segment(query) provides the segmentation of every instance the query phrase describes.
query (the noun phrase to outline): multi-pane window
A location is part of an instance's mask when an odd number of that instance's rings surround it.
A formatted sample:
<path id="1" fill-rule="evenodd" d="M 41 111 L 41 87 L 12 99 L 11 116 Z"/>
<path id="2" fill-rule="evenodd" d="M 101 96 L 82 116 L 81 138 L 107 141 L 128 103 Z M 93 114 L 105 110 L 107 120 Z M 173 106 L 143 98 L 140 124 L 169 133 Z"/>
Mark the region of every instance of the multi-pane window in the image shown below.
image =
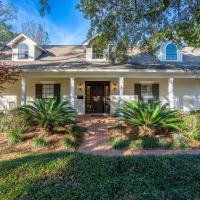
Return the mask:
<path id="1" fill-rule="evenodd" d="M 148 102 L 149 100 L 153 100 L 153 95 L 152 84 L 142 84 L 141 87 L 141 96 L 144 102 Z"/>
<path id="2" fill-rule="evenodd" d="M 27 45 L 23 43 L 22 43 L 18 45 L 18 59 L 28 59 L 29 49 Z"/>
<path id="3" fill-rule="evenodd" d="M 177 48 L 174 44 L 170 43 L 172 44 L 168 44 L 166 47 L 166 60 L 177 60 Z"/>
<path id="4" fill-rule="evenodd" d="M 54 98 L 54 85 L 52 84 L 45 84 L 43 85 L 42 86 L 42 98 L 47 99 Z"/>
<path id="5" fill-rule="evenodd" d="M 103 59 L 104 55 L 103 57 L 103 49 L 99 48 L 98 49 L 96 45 L 93 45 L 92 50 L 92 59 Z"/>

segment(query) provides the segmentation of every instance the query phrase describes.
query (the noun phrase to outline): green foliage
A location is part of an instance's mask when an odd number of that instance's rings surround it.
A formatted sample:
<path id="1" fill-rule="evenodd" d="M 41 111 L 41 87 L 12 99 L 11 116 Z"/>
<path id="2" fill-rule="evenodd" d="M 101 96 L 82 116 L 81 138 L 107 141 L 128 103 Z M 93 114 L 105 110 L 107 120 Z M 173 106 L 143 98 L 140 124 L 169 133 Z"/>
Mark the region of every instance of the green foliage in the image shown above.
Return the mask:
<path id="1" fill-rule="evenodd" d="M 45 137 L 39 137 L 34 139 L 33 138 L 32 145 L 33 147 L 38 148 L 45 147 L 49 144 L 48 143 Z"/>
<path id="2" fill-rule="evenodd" d="M 98 43 L 100 47 L 104 46 L 104 50 L 111 44 L 115 47 L 113 52 L 112 49 L 109 55 L 111 61 L 127 61 L 128 57 L 127 53 L 130 47 L 139 46 L 141 50 L 152 53 L 156 51 L 162 42 L 171 41 L 181 46 L 186 42 L 189 46 L 200 47 L 200 22 L 199 1 L 197 0 L 192 1 L 184 0 L 172 1 L 168 0 L 120 0 L 116 1 L 106 0 L 81 0 L 77 6 L 78 9 L 83 12 L 85 18 L 90 20 L 90 29 L 88 33 L 88 39 L 95 35 L 99 34 L 99 41 Z M 43 15 L 50 11 L 50 7 L 47 0 L 40 0 L 41 8 L 40 13 Z"/>
<path id="3" fill-rule="evenodd" d="M 113 138 L 110 142 L 110 143 L 114 149 L 124 149 L 129 147 L 131 140 L 128 140 L 127 138 L 127 140 L 120 137 L 117 137 Z"/>
<path id="4" fill-rule="evenodd" d="M 63 147 L 68 149 L 69 148 L 74 148 L 76 145 L 74 141 L 72 139 L 68 138 L 65 140 L 64 140 L 62 145 Z"/>
<path id="5" fill-rule="evenodd" d="M 76 121 L 76 114 L 73 108 L 72 108 L 65 102 L 58 103 L 58 102 L 52 99 L 38 99 L 31 105 L 27 105 L 20 108 L 21 112 L 27 116 L 28 120 L 38 123 L 40 126 L 46 129 L 48 133 L 52 133 L 55 127 L 64 127 L 69 124 L 74 124 Z"/>
<path id="6" fill-rule="evenodd" d="M 70 133 L 71 138 L 66 139 L 70 141 L 65 141 L 64 144 L 65 142 L 64 146 L 67 147 L 68 145 L 67 143 L 69 143 L 69 147 L 71 146 L 71 147 L 73 146 L 74 148 L 78 148 L 82 142 L 83 140 L 84 132 L 87 130 L 83 127 L 79 127 L 81 126 L 74 125 L 71 130 Z"/>
<path id="7" fill-rule="evenodd" d="M 150 137 L 143 137 L 136 139 L 126 139 L 119 137 L 115 137 L 117 138 L 113 138 L 110 143 L 114 149 L 149 149 L 166 148 L 170 148 L 171 146 L 172 145 L 168 143 L 163 140 L 159 139 L 160 138 Z"/>
<path id="8" fill-rule="evenodd" d="M 193 113 L 183 116 L 184 125 L 181 131 L 179 132 L 190 139 L 195 140 L 200 140 L 200 113 L 196 112 L 198 113 Z"/>
<path id="9" fill-rule="evenodd" d="M 175 199 L 192 200 L 199 199 L 200 187 L 200 170 L 199 166 L 200 160 L 200 155 L 155 156 L 106 157 L 96 156 L 73 153 L 68 153 L 60 152 L 58 153 L 49 153 L 19 158 L 0 162 L 0 182 L 1 186 L 0 195 L 0 199 L 12 200 L 15 199 L 41 199 L 39 200 L 51 199 L 58 200 L 62 199 L 75 200 L 113 200 L 122 199 L 126 200 L 133 199 L 142 200 L 146 199 L 151 200 L 155 200 L 166 199 L 171 200 Z"/>
<path id="10" fill-rule="evenodd" d="M 189 146 L 185 137 L 184 137 L 180 134 L 175 133 L 173 134 L 172 135 L 173 141 L 172 148 L 176 149 L 179 148 L 187 148 Z"/>
<path id="11" fill-rule="evenodd" d="M 167 109 L 165 106 L 161 106 L 160 102 L 151 102 L 145 103 L 142 101 L 131 101 L 129 102 L 125 102 L 122 106 L 118 108 L 117 112 L 120 117 L 120 121 L 122 121 L 132 126 L 136 126 L 140 127 L 144 126 L 150 128 L 159 128 L 172 129 L 179 130 L 182 126 L 182 121 L 179 115 L 178 116 L 178 111 L 174 110 Z"/>
<path id="12" fill-rule="evenodd" d="M 15 130 L 17 131 L 14 131 L 8 134 L 8 144 L 13 145 L 18 143 L 22 141 L 23 139 L 23 137 L 20 131 L 19 130 Z"/>
<path id="13" fill-rule="evenodd" d="M 127 139 L 120 137 L 116 137 L 112 139 L 111 139 L 110 143 L 114 149 L 159 149 L 157 148 L 164 149 L 180 149 L 189 147 L 187 139 L 181 135 L 176 133 L 173 133 L 172 136 L 172 141 L 169 141 L 163 138 L 155 137 L 142 137 L 135 139 Z"/>
<path id="14" fill-rule="evenodd" d="M 11 113 L 5 114 L 0 114 L 0 132 L 8 133 L 13 131 L 17 131 L 23 133 L 28 129 L 29 125 L 25 118 L 25 116 L 17 111 L 17 110 L 13 111 L 9 112 Z"/>
<path id="15" fill-rule="evenodd" d="M 82 11 L 85 17 L 91 21 L 91 24 L 89 32 L 89 37 L 96 35 L 97 33 L 101 33 L 101 38 L 102 44 L 106 43 L 105 47 L 109 44 L 115 45 L 116 49 L 115 56 L 111 52 L 111 57 L 119 58 L 123 58 L 122 54 L 127 55 L 128 48 L 134 46 L 139 46 L 143 51 L 152 52 L 156 51 L 159 47 L 161 42 L 172 41 L 178 45 L 182 45 L 184 41 L 189 45 L 195 47 L 200 47 L 200 21 L 199 2 L 198 0 L 192 1 L 183 0 L 179 1 L 159 0 L 120 0 L 116 1 L 104 0 L 80 0 L 78 7 L 80 11 Z"/>
<path id="16" fill-rule="evenodd" d="M 17 34 L 13 33 L 13 28 L 12 24 L 17 17 L 16 12 L 16 8 L 10 3 L 3 2 L 2 4 L 0 1 L 0 50 L 4 48 L 6 46 L 7 42 L 17 36 L 15 35 Z"/>

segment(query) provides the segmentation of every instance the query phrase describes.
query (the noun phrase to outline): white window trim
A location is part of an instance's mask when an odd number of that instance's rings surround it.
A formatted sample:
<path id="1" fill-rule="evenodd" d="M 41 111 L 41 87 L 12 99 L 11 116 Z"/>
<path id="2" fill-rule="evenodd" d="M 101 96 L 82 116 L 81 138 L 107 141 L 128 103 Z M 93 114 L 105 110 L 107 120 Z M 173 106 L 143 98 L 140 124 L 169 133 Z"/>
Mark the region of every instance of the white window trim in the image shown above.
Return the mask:
<path id="1" fill-rule="evenodd" d="M 25 61 L 29 60 L 30 49 L 28 45 L 28 44 L 21 42 L 23 43 L 19 43 L 17 46 L 17 60 L 21 61 Z M 22 58 L 19 58 L 19 49 L 20 51 L 19 46 L 22 45 L 26 45 L 28 49 L 28 53 L 27 58 L 23 59 L 25 58 L 20 59 Z"/>
<path id="2" fill-rule="evenodd" d="M 106 61 L 105 50 L 103 52 L 103 58 L 93 58 L 93 44 L 91 47 L 91 59 L 94 61 Z"/>
<path id="3" fill-rule="evenodd" d="M 156 54 L 156 55 L 160 61 L 167 62 L 182 62 L 182 51 L 181 49 L 177 47 L 177 45 L 176 45 L 171 41 L 170 41 L 166 43 L 162 43 L 160 49 Z M 166 48 L 168 44 L 172 44 L 171 43 L 175 45 L 176 47 L 177 49 L 177 60 L 167 60 L 166 57 Z"/>
<path id="4" fill-rule="evenodd" d="M 145 102 L 148 102 L 149 100 L 153 100 L 154 96 L 153 98 L 153 84 L 151 83 L 142 83 L 141 86 L 141 96 L 144 101 L 145 99 Z M 152 95 L 146 95 L 146 96 L 142 94 L 142 86 L 151 86 L 151 91 Z"/>
<path id="5" fill-rule="evenodd" d="M 54 98 L 54 84 L 42 84 L 42 97 L 43 99 L 47 98 L 47 99 L 53 99 Z M 53 89 L 52 91 L 53 91 L 53 93 L 51 94 L 51 97 L 47 97 L 48 95 L 50 95 L 50 93 L 46 93 L 46 94 L 44 92 L 45 91 L 45 88 L 44 88 L 46 86 L 47 87 L 47 86 L 52 86 L 52 88 L 48 88 L 48 91 L 49 89 Z M 47 88 L 46 89 L 47 89 Z M 46 96 L 46 97 L 45 97 Z"/>

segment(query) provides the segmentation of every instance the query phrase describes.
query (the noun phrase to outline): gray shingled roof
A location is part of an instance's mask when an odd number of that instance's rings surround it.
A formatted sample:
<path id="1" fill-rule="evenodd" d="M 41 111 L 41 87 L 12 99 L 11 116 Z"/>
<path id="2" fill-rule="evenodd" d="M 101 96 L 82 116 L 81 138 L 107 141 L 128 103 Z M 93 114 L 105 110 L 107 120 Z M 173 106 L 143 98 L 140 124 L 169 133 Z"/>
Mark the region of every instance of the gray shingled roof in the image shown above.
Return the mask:
<path id="1" fill-rule="evenodd" d="M 165 70 L 169 69 L 173 70 L 177 70 L 188 69 L 186 70 L 195 69 L 200 69 L 200 49 L 194 49 L 190 47 L 184 48 L 182 52 L 183 52 L 183 62 L 163 62 L 159 61 L 156 57 L 148 55 L 143 54 L 137 49 L 133 49 L 130 54 L 131 54 L 132 58 L 130 62 L 125 64 L 116 64 L 114 65 L 110 63 L 106 62 L 87 62 L 86 59 L 85 47 L 82 45 L 47 45 L 42 47 L 48 51 L 42 54 L 37 60 L 33 61 L 23 61 L 13 62 L 24 70 L 29 71 L 43 71 L 41 70 L 47 71 L 56 70 L 60 71 L 74 69 L 107 69 L 136 69 L 134 70 L 143 69 Z M 7 62 L 11 62 L 11 51 L 7 51 Z"/>

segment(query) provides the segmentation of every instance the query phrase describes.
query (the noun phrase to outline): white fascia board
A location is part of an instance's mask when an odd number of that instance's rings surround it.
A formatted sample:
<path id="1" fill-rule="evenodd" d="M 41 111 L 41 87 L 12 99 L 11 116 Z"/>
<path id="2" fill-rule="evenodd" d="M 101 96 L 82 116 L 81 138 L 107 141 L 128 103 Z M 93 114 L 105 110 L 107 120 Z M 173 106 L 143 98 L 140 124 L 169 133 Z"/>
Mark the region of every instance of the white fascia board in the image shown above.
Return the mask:
<path id="1" fill-rule="evenodd" d="M 14 39 L 7 43 L 7 46 L 12 47 L 16 41 L 23 37 L 24 38 L 25 38 L 31 41 L 32 45 L 36 46 L 37 47 L 44 52 L 46 52 L 46 50 L 44 49 L 31 39 L 27 36 L 25 34 L 21 33 L 21 34 L 14 38 Z"/>
<path id="2" fill-rule="evenodd" d="M 136 69 L 138 70 L 130 69 L 99 69 L 93 68 L 95 69 L 58 69 L 60 70 L 55 69 L 49 70 L 50 69 L 42 70 L 36 70 L 22 69 L 23 72 L 77 72 L 75 73 L 80 72 L 109 72 L 113 73 L 114 72 L 119 73 L 117 72 L 132 73 L 130 72 L 135 73 L 178 73 L 195 74 L 192 71 L 188 72 L 187 72 L 184 70 L 164 70 L 146 69 L 140 69 L 142 70 Z M 196 73 L 200 73 L 200 71 L 196 71 Z"/>

